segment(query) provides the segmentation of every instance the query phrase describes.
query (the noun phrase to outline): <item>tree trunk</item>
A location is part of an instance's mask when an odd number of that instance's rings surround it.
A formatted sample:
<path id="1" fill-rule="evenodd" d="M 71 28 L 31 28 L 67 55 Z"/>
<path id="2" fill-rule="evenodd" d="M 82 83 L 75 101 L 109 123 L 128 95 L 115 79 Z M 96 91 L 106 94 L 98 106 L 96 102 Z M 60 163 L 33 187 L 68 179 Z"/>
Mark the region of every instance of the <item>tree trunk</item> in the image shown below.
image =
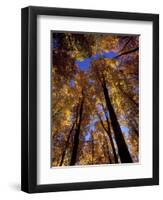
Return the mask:
<path id="1" fill-rule="evenodd" d="M 108 141 L 106 136 L 104 132 L 103 134 L 105 139 L 104 148 L 104 153 L 105 157 L 107 157 L 110 164 L 112 164 L 112 162 L 110 154 Z M 107 153 L 107 154 L 106 155 L 106 153 Z"/>
<path id="2" fill-rule="evenodd" d="M 113 151 L 114 159 L 115 163 L 118 163 L 118 159 L 116 153 L 113 141 L 111 134 L 110 128 L 109 124 L 110 125 L 107 121 L 108 128 L 105 127 L 100 115 L 98 113 L 98 116 L 100 120 L 102 126 L 105 132 L 108 134 L 111 145 Z"/>
<path id="3" fill-rule="evenodd" d="M 112 148 L 114 157 L 115 163 L 118 163 L 118 159 L 114 145 L 113 139 L 111 135 L 110 123 L 107 115 L 106 114 L 105 110 L 103 105 L 102 105 L 104 113 L 105 113 L 105 115 L 107 122 L 108 129 L 108 133 Z"/>
<path id="4" fill-rule="evenodd" d="M 119 123 L 113 107 L 111 103 L 107 87 L 106 88 L 106 83 L 104 79 L 103 81 L 103 85 L 102 83 L 103 91 L 106 103 L 110 116 L 111 122 L 115 137 L 116 143 L 117 143 L 118 151 L 120 158 L 121 162 L 124 163 L 132 163 L 132 159 L 128 150 L 128 148 L 124 139 Z"/>
<path id="5" fill-rule="evenodd" d="M 76 128 L 74 139 L 74 143 L 72 151 L 71 162 L 70 160 L 70 165 L 75 165 L 77 156 L 78 148 L 79 144 L 79 140 L 80 130 L 82 119 L 83 112 L 84 96 L 83 96 L 80 104 L 79 117 L 79 121 Z"/>
<path id="6" fill-rule="evenodd" d="M 75 123 L 76 122 L 74 122 L 68 136 L 66 142 L 63 153 L 62 152 L 62 157 L 60 162 L 60 166 L 62 166 L 66 153 L 67 148 L 68 149 L 70 137 L 74 129 Z"/>

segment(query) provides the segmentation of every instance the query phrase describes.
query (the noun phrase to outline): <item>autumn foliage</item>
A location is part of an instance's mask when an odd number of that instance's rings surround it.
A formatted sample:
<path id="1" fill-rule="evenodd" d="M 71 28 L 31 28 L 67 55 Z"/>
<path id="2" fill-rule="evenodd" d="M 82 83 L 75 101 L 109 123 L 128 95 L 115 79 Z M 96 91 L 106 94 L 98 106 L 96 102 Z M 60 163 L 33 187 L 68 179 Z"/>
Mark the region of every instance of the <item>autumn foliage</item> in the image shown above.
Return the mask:
<path id="1" fill-rule="evenodd" d="M 51 153 L 52 151 L 51 164 L 53 167 L 60 166 L 106 164 L 131 163 L 139 162 L 139 36 L 135 35 L 130 35 L 82 33 L 64 33 L 52 32 L 52 41 L 51 57 L 52 61 L 51 86 L 51 141 Z"/>

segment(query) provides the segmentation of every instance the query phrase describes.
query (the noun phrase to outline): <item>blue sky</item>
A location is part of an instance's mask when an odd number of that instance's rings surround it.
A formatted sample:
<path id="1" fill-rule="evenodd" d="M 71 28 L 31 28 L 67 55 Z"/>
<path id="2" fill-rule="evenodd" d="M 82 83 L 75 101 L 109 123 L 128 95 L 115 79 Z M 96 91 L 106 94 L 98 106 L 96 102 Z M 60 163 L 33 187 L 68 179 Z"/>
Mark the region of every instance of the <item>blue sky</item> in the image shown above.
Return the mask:
<path id="1" fill-rule="evenodd" d="M 89 129 L 86 133 L 85 136 L 84 140 L 85 138 L 85 141 L 87 141 L 91 140 L 91 134 L 95 129 L 95 124 L 91 124 L 89 125 Z M 121 129 L 123 133 L 124 133 L 126 138 L 128 138 L 129 134 L 129 130 L 128 127 L 124 126 L 121 126 Z"/>
<path id="2" fill-rule="evenodd" d="M 78 60 L 75 62 L 77 66 L 78 66 L 80 70 L 85 71 L 89 69 L 91 61 L 99 59 L 100 57 L 107 58 L 112 58 L 118 55 L 116 54 L 118 53 L 111 51 L 109 52 L 103 52 L 102 54 L 98 54 L 94 55 L 89 58 L 85 58 L 84 60 L 80 61 Z"/>
<path id="3" fill-rule="evenodd" d="M 69 84 L 72 89 L 75 85 L 75 81 L 72 79 L 71 79 Z"/>

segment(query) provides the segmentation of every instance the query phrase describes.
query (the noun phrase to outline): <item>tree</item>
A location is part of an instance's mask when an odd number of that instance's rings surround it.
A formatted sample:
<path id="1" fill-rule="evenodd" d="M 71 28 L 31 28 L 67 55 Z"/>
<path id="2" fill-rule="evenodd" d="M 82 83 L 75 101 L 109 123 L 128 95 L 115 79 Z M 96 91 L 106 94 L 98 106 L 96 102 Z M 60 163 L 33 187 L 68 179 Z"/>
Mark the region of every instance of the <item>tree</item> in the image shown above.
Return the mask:
<path id="1" fill-rule="evenodd" d="M 79 117 L 78 121 L 77 119 L 78 122 L 76 126 L 77 126 L 76 129 L 74 139 L 74 141 L 72 155 L 70 163 L 70 165 L 75 165 L 76 161 L 78 148 L 79 144 L 79 138 L 81 126 L 82 121 L 83 117 L 83 112 L 84 100 L 85 96 L 84 98 L 84 93 L 82 90 L 82 98 L 80 102 Z"/>
<path id="2" fill-rule="evenodd" d="M 131 163 L 132 161 L 132 159 L 128 150 L 128 148 L 125 142 L 121 129 L 119 124 L 113 107 L 111 103 L 107 87 L 106 86 L 105 79 L 102 81 L 104 81 L 102 85 L 105 98 L 107 107 L 110 114 L 110 116 L 112 127 L 113 128 L 116 141 L 118 148 L 118 152 L 122 163 Z"/>

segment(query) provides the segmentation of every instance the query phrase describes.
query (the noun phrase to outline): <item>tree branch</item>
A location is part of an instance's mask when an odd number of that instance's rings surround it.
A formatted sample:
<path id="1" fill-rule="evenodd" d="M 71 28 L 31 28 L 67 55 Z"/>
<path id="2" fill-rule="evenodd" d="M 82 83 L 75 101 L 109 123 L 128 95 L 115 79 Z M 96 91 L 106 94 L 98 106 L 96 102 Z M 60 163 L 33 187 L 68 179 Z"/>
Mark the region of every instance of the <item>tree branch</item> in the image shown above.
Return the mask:
<path id="1" fill-rule="evenodd" d="M 132 38 L 133 37 L 129 37 L 128 41 L 127 41 L 123 47 L 119 52 L 119 53 L 125 50 L 126 46 L 128 45 Z"/>
<path id="2" fill-rule="evenodd" d="M 128 51 L 126 51 L 114 57 L 115 58 L 119 58 L 121 56 L 129 54 L 135 52 L 139 50 L 139 47 L 137 47 Z"/>
<path id="3" fill-rule="evenodd" d="M 106 132 L 108 132 L 107 128 L 105 126 L 99 113 L 97 113 L 97 115 L 99 119 L 102 126 Z"/>

